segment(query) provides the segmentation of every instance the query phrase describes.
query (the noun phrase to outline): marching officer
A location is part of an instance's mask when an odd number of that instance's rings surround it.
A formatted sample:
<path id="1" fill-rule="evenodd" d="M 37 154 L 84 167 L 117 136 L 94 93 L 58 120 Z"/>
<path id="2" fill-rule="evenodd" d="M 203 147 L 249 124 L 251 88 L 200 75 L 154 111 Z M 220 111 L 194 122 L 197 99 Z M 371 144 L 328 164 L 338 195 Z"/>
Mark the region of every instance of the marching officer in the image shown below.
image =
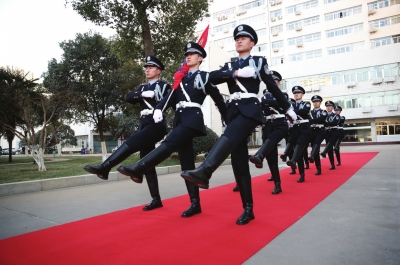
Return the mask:
<path id="1" fill-rule="evenodd" d="M 198 44 L 194 42 L 188 42 L 184 49 L 186 58 L 186 62 L 189 67 L 189 72 L 182 80 L 179 87 L 175 90 L 170 91 L 169 94 L 160 101 L 155 108 L 153 116 L 154 121 L 158 124 L 165 120 L 161 112 L 169 107 L 176 108 L 174 122 L 174 128 L 162 143 L 155 149 L 135 164 L 128 166 L 121 166 L 117 169 L 120 173 L 131 177 L 134 182 L 141 183 L 143 179 L 143 175 L 170 156 L 174 152 L 178 151 L 182 170 L 195 169 L 192 140 L 194 137 L 205 136 L 206 131 L 201 105 L 209 94 L 216 104 L 224 120 L 226 120 L 226 105 L 218 89 L 210 81 L 209 72 L 199 71 L 200 64 L 207 55 L 205 50 Z M 189 217 L 202 212 L 200 203 L 199 188 L 194 184 L 186 181 L 186 185 L 190 196 L 191 205 L 187 210 L 183 212 L 182 217 Z"/>
<path id="2" fill-rule="evenodd" d="M 305 89 L 300 86 L 294 86 L 292 90 L 296 103 L 293 105 L 294 111 L 297 115 L 299 119 L 293 122 L 293 128 L 290 135 L 288 140 L 288 144 L 284 152 L 281 156 L 282 161 L 286 162 L 288 154 L 290 149 L 294 147 L 292 159 L 287 161 L 287 165 L 295 168 L 297 163 L 299 169 L 300 177 L 297 181 L 298 183 L 304 182 L 305 178 L 303 157 L 305 148 L 309 142 L 309 138 L 311 133 L 309 121 L 308 119 L 311 106 L 310 102 L 306 101 L 302 101 L 302 98 L 305 93 Z"/>
<path id="3" fill-rule="evenodd" d="M 340 120 L 340 116 L 336 115 L 333 111 L 335 104 L 331 101 L 326 101 L 325 104 L 327 112 L 327 117 L 325 121 L 325 136 L 326 144 L 325 148 L 322 153 L 321 151 L 321 156 L 326 159 L 326 153 L 328 153 L 329 158 L 331 166 L 330 166 L 329 170 L 334 170 L 335 168 L 333 151 L 333 147 L 336 142 L 340 136 L 339 132 L 338 127 Z"/>
<path id="4" fill-rule="evenodd" d="M 270 169 L 271 176 L 267 181 L 274 181 L 275 186 L 271 194 L 278 194 L 282 191 L 281 186 L 281 182 L 278 164 L 278 150 L 277 145 L 282 139 L 288 135 L 288 126 L 285 114 L 286 111 L 282 108 L 271 93 L 264 89 L 264 96 L 260 98 L 260 100 L 265 120 L 265 125 L 262 130 L 263 145 L 261 147 L 254 156 L 250 156 L 249 160 L 258 168 L 262 168 L 264 158 L 266 158 Z M 278 86 L 282 78 L 278 71 L 271 71 L 272 76 Z M 287 93 L 283 93 L 287 99 L 288 101 L 288 97 Z"/>
<path id="5" fill-rule="evenodd" d="M 150 55 L 146 57 L 145 66 L 145 72 L 148 83 L 140 85 L 136 90 L 126 94 L 125 98 L 126 102 L 133 104 L 140 104 L 141 113 L 138 131 L 128 138 L 126 142 L 121 145 L 116 151 L 101 164 L 93 166 L 87 165 L 83 168 L 88 172 L 96 175 L 102 179 L 107 180 L 111 168 L 119 164 L 132 154 L 139 151 L 141 159 L 154 149 L 157 142 L 161 141 L 168 132 L 166 122 L 160 123 L 155 123 L 153 119 L 154 108 L 167 94 L 172 87 L 167 83 L 158 79 L 165 66 L 157 57 Z M 143 211 L 152 210 L 163 206 L 160 198 L 157 175 L 154 166 L 145 174 L 150 193 L 152 197 L 152 202 L 148 205 L 144 206 Z"/>
<path id="6" fill-rule="evenodd" d="M 334 147 L 334 151 L 336 155 L 337 163 L 336 165 L 339 166 L 341 165 L 340 149 L 340 145 L 345 135 L 344 128 L 345 117 L 340 115 L 342 111 L 342 109 L 340 106 L 336 106 L 334 110 L 335 110 L 336 115 L 340 116 L 340 119 L 338 127 L 339 135 L 339 137 L 336 142 Z"/>
<path id="7" fill-rule="evenodd" d="M 262 125 L 263 119 L 261 105 L 257 96 L 259 92 L 259 87 L 261 80 L 265 83 L 269 92 L 274 96 L 281 107 L 296 119 L 295 113 L 290 109 L 290 105 L 281 91 L 274 81 L 271 72 L 264 57 L 251 56 L 250 52 L 253 46 L 257 44 L 258 39 L 257 35 L 253 28 L 243 24 L 236 27 L 233 33 L 236 49 L 239 55 L 239 60 L 233 63 L 227 63 L 219 70 L 215 71 L 210 74 L 210 78 L 216 84 L 227 82 L 230 94 L 230 100 L 226 122 L 227 126 L 224 132 L 207 157 L 200 167 L 194 170 L 183 171 L 180 175 L 184 178 L 195 183 L 202 188 L 208 188 L 210 179 L 213 173 L 230 154 L 235 178 L 238 185 L 244 211 L 237 220 L 237 225 L 243 225 L 248 223 L 254 219 L 252 191 L 251 186 L 251 177 L 249 168 L 248 157 L 247 139 L 257 125 Z"/>
<path id="8" fill-rule="evenodd" d="M 285 143 L 287 147 L 288 144 L 288 140 L 292 130 L 293 126 L 293 124 L 289 122 L 288 123 L 288 134 L 285 138 Z M 290 161 L 292 159 L 293 151 L 295 149 L 291 148 L 290 148 L 287 155 Z M 296 167 L 291 167 L 291 170 L 289 174 L 292 174 L 290 175 L 296 174 Z M 289 98 L 289 103 L 290 103 L 292 107 L 296 102 L 293 98 Z"/>
<path id="9" fill-rule="evenodd" d="M 316 171 L 315 175 L 321 175 L 321 164 L 319 155 L 320 149 L 320 145 L 324 139 L 325 135 L 324 125 L 327 115 L 327 111 L 320 108 L 321 102 L 323 101 L 322 97 L 318 95 L 314 95 L 311 99 L 312 103 L 313 103 L 314 109 L 310 112 L 310 116 L 311 138 L 310 140 L 312 149 L 309 158 L 310 164 L 315 162 L 317 171 Z"/>

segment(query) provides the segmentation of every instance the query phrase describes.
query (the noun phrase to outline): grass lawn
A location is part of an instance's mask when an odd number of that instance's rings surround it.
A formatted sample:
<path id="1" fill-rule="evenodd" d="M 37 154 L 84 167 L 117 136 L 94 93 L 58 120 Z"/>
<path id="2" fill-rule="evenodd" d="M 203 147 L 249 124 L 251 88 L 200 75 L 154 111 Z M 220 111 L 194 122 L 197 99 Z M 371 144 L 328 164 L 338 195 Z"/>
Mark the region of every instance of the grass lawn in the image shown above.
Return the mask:
<path id="1" fill-rule="evenodd" d="M 46 154 L 45 163 L 47 171 L 39 173 L 37 164 L 33 164 L 33 158 L 20 155 L 13 156 L 11 165 L 8 162 L 8 156 L 1 155 L 0 158 L 0 184 L 15 182 L 44 179 L 64 177 L 90 174 L 83 170 L 83 168 L 86 164 L 93 165 L 101 163 L 103 157 L 99 156 L 72 156 L 50 157 Z M 172 155 L 172 156 L 159 165 L 157 166 L 159 167 L 175 165 L 180 165 L 178 155 Z M 123 162 L 122 165 L 129 165 L 139 161 L 139 156 L 137 155 L 133 155 Z M 198 155 L 196 162 L 204 160 L 204 157 Z M 111 170 L 116 172 L 116 167 Z"/>

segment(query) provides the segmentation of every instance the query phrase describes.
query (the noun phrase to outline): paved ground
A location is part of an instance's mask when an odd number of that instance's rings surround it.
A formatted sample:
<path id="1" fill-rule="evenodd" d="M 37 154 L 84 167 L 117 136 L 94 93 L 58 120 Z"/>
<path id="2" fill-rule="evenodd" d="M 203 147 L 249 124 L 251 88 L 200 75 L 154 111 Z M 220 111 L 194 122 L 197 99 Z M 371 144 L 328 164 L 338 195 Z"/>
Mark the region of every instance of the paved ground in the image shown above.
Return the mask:
<path id="1" fill-rule="evenodd" d="M 348 181 L 324 200 L 306 215 L 286 230 L 261 250 L 248 260 L 245 264 L 377 264 L 400 264 L 400 178 L 400 145 L 374 146 L 346 146 L 341 148 L 343 152 L 379 151 L 379 154 L 359 171 Z M 150 201 L 146 184 L 138 185 L 129 180 L 124 180 L 91 185 L 4 197 L 0 198 L 0 239 L 9 237 L 114 211 L 148 203 Z M 163 199 L 187 193 L 183 180 L 174 173 L 159 178 Z M 222 166 L 215 172 L 210 187 L 233 182 L 231 166 Z M 266 169 L 259 170 L 251 166 L 253 177 L 265 173 Z M 184 209 L 177 209 L 178 217 Z M 280 164 L 282 168 L 287 166 Z"/>

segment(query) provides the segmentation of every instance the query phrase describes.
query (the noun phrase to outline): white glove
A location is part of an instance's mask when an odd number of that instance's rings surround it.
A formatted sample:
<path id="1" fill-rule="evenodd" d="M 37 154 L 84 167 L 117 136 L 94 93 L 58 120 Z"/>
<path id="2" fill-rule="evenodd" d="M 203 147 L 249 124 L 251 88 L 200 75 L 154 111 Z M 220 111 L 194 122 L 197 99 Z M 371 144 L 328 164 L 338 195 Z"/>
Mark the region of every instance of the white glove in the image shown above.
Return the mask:
<path id="1" fill-rule="evenodd" d="M 162 112 L 160 109 L 155 109 L 153 114 L 153 118 L 155 123 L 159 123 L 163 121 L 163 117 Z"/>
<path id="2" fill-rule="evenodd" d="M 293 127 L 293 125 L 288 119 L 287 123 L 289 128 Z"/>
<path id="3" fill-rule="evenodd" d="M 238 77 L 247 78 L 255 76 L 255 69 L 252 67 L 246 66 L 246 67 L 239 69 L 238 70 Z"/>
<path id="4" fill-rule="evenodd" d="M 150 90 L 148 91 L 143 91 L 141 95 L 142 97 L 149 98 L 153 98 L 155 94 L 154 91 Z"/>
<path id="5" fill-rule="evenodd" d="M 258 98 L 260 103 L 262 103 L 262 97 L 260 98 Z"/>
<path id="6" fill-rule="evenodd" d="M 286 115 L 287 114 L 291 117 L 293 121 L 297 120 L 297 114 L 294 112 L 292 108 L 290 108 L 286 111 Z"/>

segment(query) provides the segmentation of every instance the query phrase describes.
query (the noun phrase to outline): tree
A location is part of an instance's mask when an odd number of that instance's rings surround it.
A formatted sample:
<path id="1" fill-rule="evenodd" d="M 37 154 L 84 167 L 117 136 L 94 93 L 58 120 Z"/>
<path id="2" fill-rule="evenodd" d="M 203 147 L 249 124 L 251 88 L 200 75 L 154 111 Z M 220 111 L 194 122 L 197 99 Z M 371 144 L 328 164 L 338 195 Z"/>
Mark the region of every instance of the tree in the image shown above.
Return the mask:
<path id="1" fill-rule="evenodd" d="M 103 152 L 106 152 L 105 147 L 104 127 L 107 116 L 112 115 L 112 113 L 119 110 L 124 103 L 123 92 L 120 88 L 120 84 L 123 83 L 122 76 L 119 71 L 122 65 L 115 55 L 111 54 L 111 41 L 104 38 L 99 34 L 90 32 L 89 33 L 77 34 L 75 40 L 63 41 L 60 45 L 64 52 L 61 61 L 52 67 L 58 70 L 53 71 L 52 77 L 60 84 L 65 83 L 68 88 L 74 93 L 75 98 L 73 106 L 76 115 L 82 121 L 89 121 L 93 123 L 97 129 L 99 133 L 103 148 Z"/>
<path id="2" fill-rule="evenodd" d="M 149 0 L 134 1 L 130 0 L 66 0 L 66 5 L 71 4 L 72 8 L 76 11 L 86 20 L 90 20 L 98 25 L 109 26 L 117 31 L 118 35 L 115 47 L 124 59 L 131 58 L 142 61 L 145 56 L 150 55 L 155 55 L 163 61 L 167 70 L 172 69 L 172 73 L 176 71 L 177 67 L 181 62 L 183 58 L 182 54 L 183 48 L 187 41 L 193 39 L 193 34 L 196 23 L 204 17 L 209 16 L 208 11 L 208 0 L 165 0 L 161 1 Z"/>

